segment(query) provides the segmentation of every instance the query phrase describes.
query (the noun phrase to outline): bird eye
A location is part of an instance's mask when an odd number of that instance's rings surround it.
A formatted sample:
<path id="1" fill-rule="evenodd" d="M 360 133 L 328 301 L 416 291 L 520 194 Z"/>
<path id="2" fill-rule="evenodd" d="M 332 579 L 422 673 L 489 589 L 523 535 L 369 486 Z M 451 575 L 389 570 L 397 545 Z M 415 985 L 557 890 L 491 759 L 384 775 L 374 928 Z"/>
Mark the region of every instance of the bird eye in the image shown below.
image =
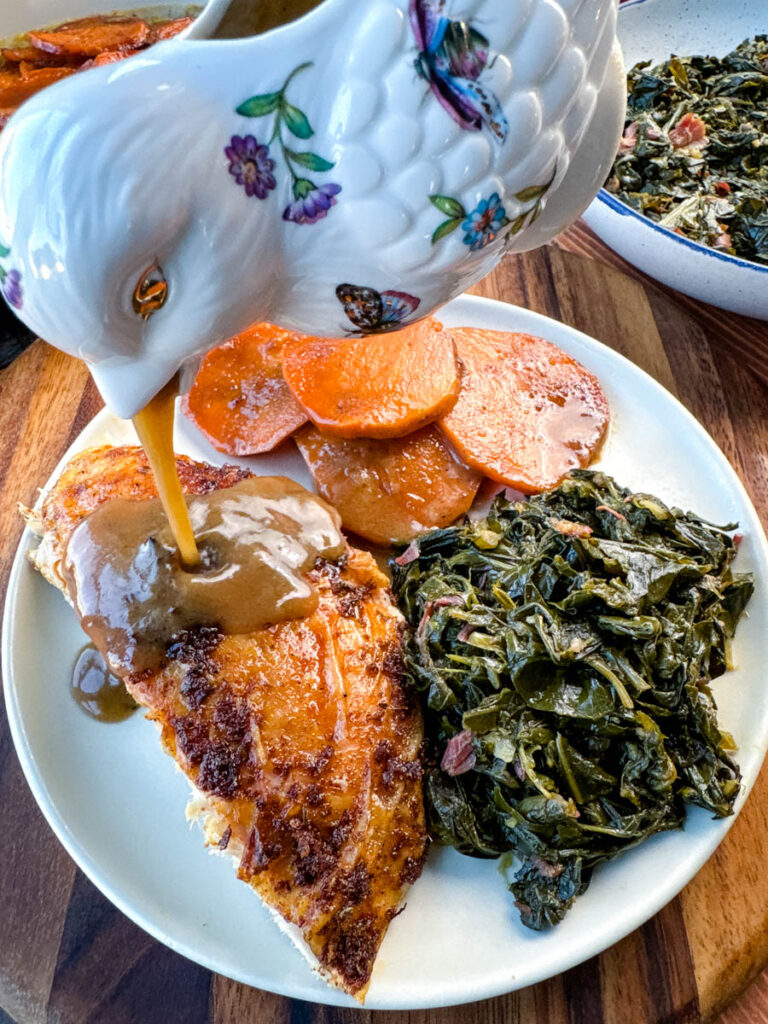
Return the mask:
<path id="1" fill-rule="evenodd" d="M 132 306 L 135 313 L 145 321 L 166 303 L 169 288 L 167 280 L 162 269 L 156 260 L 142 273 L 134 289 L 132 299 Z"/>

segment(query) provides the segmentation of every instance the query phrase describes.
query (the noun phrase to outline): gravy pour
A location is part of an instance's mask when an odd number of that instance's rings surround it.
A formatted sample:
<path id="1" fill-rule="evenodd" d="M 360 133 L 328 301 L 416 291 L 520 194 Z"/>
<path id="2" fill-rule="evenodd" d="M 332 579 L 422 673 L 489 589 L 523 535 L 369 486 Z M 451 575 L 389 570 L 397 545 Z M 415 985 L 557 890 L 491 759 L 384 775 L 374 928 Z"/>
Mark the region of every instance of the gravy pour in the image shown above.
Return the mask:
<path id="1" fill-rule="evenodd" d="M 71 534 L 62 572 L 85 631 L 100 650 L 109 652 L 109 667 L 120 676 L 157 667 L 173 634 L 198 625 L 216 626 L 225 634 L 246 634 L 264 625 L 311 614 L 318 602 L 312 586 L 303 576 L 319 558 L 336 560 L 346 548 L 337 513 L 320 499 L 286 477 L 253 477 L 226 489 L 185 499 L 191 525 L 199 550 L 199 562 L 190 569 L 182 563 L 161 501 L 110 500 L 90 514 Z"/>
<path id="2" fill-rule="evenodd" d="M 161 504 L 168 518 L 168 522 L 182 562 L 186 567 L 193 567 L 199 562 L 199 554 L 177 471 L 173 447 L 173 431 L 175 411 L 175 399 L 178 392 L 178 378 L 174 377 L 133 419 L 133 423 L 153 472 Z"/>

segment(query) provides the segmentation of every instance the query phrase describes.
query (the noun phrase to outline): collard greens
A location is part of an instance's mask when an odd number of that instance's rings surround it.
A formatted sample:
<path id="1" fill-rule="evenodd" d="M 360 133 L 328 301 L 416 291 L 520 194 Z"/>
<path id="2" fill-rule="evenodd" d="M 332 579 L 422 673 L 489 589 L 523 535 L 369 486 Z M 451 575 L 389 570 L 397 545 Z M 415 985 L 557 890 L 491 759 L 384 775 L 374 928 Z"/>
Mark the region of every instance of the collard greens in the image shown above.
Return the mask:
<path id="1" fill-rule="evenodd" d="M 625 202 L 653 220 L 692 239 L 759 263 L 768 264 L 768 37 L 764 35 L 747 40 L 722 59 L 701 56 L 673 58 L 652 68 L 649 61 L 636 64 L 628 74 L 628 119 L 620 151 L 605 187 Z"/>
<path id="2" fill-rule="evenodd" d="M 395 593 L 414 630 L 407 663 L 423 699 L 430 750 L 424 788 L 433 839 L 479 858 L 504 855 L 517 866 L 511 885 L 524 924 L 536 929 L 558 923 L 587 884 L 593 867 L 656 832 L 681 827 L 687 803 L 702 805 L 718 817 L 731 814 L 741 775 L 732 757 L 733 740 L 719 729 L 709 682 L 728 668 L 730 640 L 753 590 L 752 576 L 730 572 L 735 550 L 731 526 L 717 527 L 646 494 L 631 494 L 601 472 L 575 471 L 555 490 L 517 504 L 498 497 L 487 519 L 432 532 L 417 540 L 393 566 Z"/>

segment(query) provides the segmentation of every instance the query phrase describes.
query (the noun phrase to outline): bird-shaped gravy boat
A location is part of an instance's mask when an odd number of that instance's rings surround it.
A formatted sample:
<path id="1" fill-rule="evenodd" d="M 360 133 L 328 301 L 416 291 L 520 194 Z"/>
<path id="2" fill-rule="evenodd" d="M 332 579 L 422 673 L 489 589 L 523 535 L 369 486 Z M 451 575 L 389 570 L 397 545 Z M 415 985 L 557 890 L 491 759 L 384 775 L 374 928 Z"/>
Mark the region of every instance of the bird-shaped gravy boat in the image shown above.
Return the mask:
<path id="1" fill-rule="evenodd" d="M 125 61 L 71 76 L 32 98 L 13 116 L 0 137 L 0 249 L 5 295 L 36 334 L 88 362 L 104 399 L 118 416 L 134 415 L 188 360 L 260 319 L 314 334 L 337 336 L 395 330 L 431 313 L 489 272 L 505 253 L 540 247 L 580 215 L 603 181 L 613 160 L 624 117 L 625 85 L 615 30 L 617 0 L 323 0 L 301 17 L 264 33 L 238 39 L 193 38 L 213 28 L 227 3 L 215 0 L 188 37 L 164 42 Z"/>

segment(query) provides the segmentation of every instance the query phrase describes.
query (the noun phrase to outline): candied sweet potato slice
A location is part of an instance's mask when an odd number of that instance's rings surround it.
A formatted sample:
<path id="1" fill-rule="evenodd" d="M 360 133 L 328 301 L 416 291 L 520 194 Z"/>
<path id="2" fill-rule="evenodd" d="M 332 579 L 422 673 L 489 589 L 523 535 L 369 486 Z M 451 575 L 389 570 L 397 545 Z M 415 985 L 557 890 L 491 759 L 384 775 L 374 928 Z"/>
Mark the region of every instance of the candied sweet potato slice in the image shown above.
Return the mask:
<path id="1" fill-rule="evenodd" d="M 122 14 L 97 14 L 66 21 L 56 26 L 55 31 L 68 30 L 79 30 L 109 23 L 126 21 L 126 15 Z M 131 19 L 136 16 L 128 15 Z"/>
<path id="2" fill-rule="evenodd" d="M 13 64 L 17 64 L 23 61 L 34 60 L 39 56 L 45 59 L 54 59 L 30 46 L 23 46 L 21 47 L 6 47 L 0 48 L 0 53 L 6 63 Z"/>
<path id="3" fill-rule="evenodd" d="M 589 463 L 600 447 L 609 422 L 609 405 L 596 377 L 554 345 L 542 339 L 526 335 L 460 327 L 452 332 L 463 371 L 461 392 L 455 405 L 438 423 L 463 459 L 492 479 L 531 494 L 554 486 L 569 470 Z"/>
<path id="4" fill-rule="evenodd" d="M 37 66 L 30 62 L 20 62 L 19 69 L 22 80 L 33 85 L 35 92 L 75 72 L 75 68 L 63 66 Z"/>
<path id="5" fill-rule="evenodd" d="M 38 66 L 60 66 L 64 61 L 59 55 L 48 53 L 31 46 L 22 46 L 13 48 L 1 48 L 0 53 L 7 64 L 18 65 L 24 62 Z"/>
<path id="6" fill-rule="evenodd" d="M 132 55 L 131 51 L 106 51 L 93 58 L 87 63 L 87 67 L 96 67 L 114 63 L 124 60 Z M 82 66 L 81 70 L 86 70 L 86 65 Z"/>
<path id="7" fill-rule="evenodd" d="M 286 381 L 311 420 L 326 433 L 342 437 L 390 438 L 403 436 L 431 422 L 453 405 L 459 392 L 459 370 L 451 336 L 437 321 L 429 319 L 410 326 L 398 332 L 343 339 L 307 338 L 286 352 L 283 369 Z"/>
<path id="8" fill-rule="evenodd" d="M 22 103 L 43 88 L 73 73 L 74 69 L 65 67 L 52 67 L 35 69 L 27 68 L 24 75 L 15 72 L 5 71 L 0 72 L 0 111 L 8 116 Z"/>
<path id="9" fill-rule="evenodd" d="M 262 453 L 273 449 L 307 421 L 307 417 L 284 381 L 281 370 L 283 350 L 288 343 L 296 340 L 296 335 L 270 324 L 254 325 L 207 354 L 188 394 L 183 401 L 184 412 L 219 451 L 238 456 Z"/>
<path id="10" fill-rule="evenodd" d="M 309 424 L 296 433 L 294 439 L 309 468 L 320 494 L 338 510 L 347 529 L 377 544 L 404 543 L 433 528 L 446 526 L 469 510 L 483 475 L 459 462 L 439 430 L 430 425 L 406 437 L 384 440 L 366 438 L 342 439 L 325 435 Z"/>
<path id="11" fill-rule="evenodd" d="M 108 19 L 98 22 L 88 23 L 88 19 L 70 23 L 51 31 L 36 31 L 28 33 L 29 41 L 35 48 L 67 57 L 94 57 L 105 51 L 117 51 L 132 50 L 147 44 L 149 35 L 149 27 L 143 19 L 137 18 Z"/>
<path id="12" fill-rule="evenodd" d="M 192 17 L 187 16 L 156 23 L 150 25 L 150 30 L 148 42 L 151 45 L 160 41 L 172 38 L 186 29 L 195 19 Z"/>

